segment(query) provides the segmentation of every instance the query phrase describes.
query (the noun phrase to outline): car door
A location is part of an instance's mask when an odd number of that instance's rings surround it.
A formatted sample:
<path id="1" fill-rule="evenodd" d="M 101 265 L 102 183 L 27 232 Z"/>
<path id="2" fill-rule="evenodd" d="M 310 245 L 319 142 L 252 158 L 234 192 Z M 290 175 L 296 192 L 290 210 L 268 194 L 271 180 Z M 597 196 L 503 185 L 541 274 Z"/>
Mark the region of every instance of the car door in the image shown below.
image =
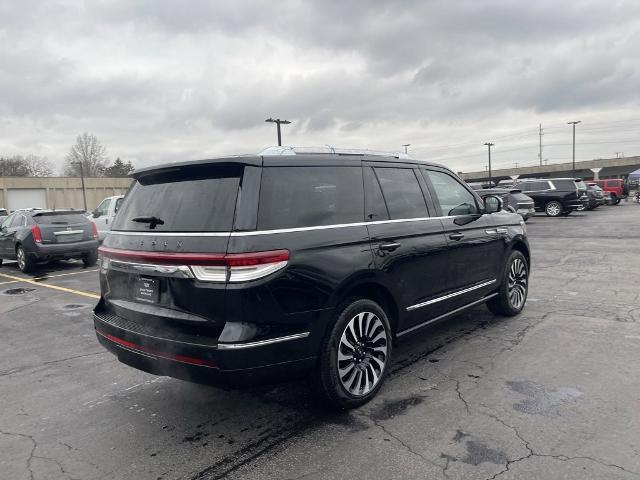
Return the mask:
<path id="1" fill-rule="evenodd" d="M 447 266 L 447 245 L 440 220 L 432 216 L 425 198 L 428 193 L 419 178 L 419 172 L 411 165 L 398 164 L 382 166 L 373 162 L 364 164 L 363 176 L 365 184 L 365 213 L 376 269 L 380 276 L 380 280 L 392 294 L 400 311 L 398 331 L 406 330 L 412 326 L 439 315 L 444 311 L 441 304 L 428 302 L 443 293 L 446 287 L 443 281 Z"/>
<path id="2" fill-rule="evenodd" d="M 112 202 L 112 198 L 105 198 L 95 210 L 92 216 L 92 220 L 96 225 L 97 229 L 99 233 L 99 238 L 104 239 L 106 232 L 110 230 L 109 219 L 109 208 Z"/>
<path id="3" fill-rule="evenodd" d="M 6 224 L 6 228 L 2 228 L 2 233 L 3 255 L 7 258 L 15 258 L 15 251 L 16 233 L 26 225 L 26 219 L 21 213 L 15 213 L 10 217 L 11 221 Z"/>
<path id="4" fill-rule="evenodd" d="M 11 237 L 9 232 L 9 228 L 16 215 L 15 213 L 5 218 L 0 226 L 0 256 L 7 258 L 6 257 L 8 253 L 8 246 L 10 242 Z"/>
<path id="5" fill-rule="evenodd" d="M 495 226 L 490 214 L 484 214 L 484 207 L 480 205 L 476 196 L 461 181 L 448 171 L 423 167 L 422 171 L 431 192 L 434 203 L 439 210 L 446 240 L 449 247 L 447 288 L 451 307 L 457 307 L 470 303 L 496 288 L 504 252 L 504 229 Z"/>

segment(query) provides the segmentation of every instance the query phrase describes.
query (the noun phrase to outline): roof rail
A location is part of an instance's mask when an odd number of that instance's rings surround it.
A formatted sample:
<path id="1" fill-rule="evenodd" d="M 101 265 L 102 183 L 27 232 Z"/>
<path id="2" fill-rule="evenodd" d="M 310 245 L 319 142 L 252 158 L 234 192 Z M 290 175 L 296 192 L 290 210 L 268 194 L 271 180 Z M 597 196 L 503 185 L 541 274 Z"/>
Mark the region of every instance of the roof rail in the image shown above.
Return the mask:
<path id="1" fill-rule="evenodd" d="M 412 156 L 406 153 L 400 152 L 390 152 L 364 149 L 336 148 L 327 144 L 326 146 L 316 147 L 275 146 L 268 147 L 258 153 L 258 155 L 265 156 L 307 155 L 325 154 L 363 156 L 376 156 L 393 157 L 398 159 L 415 160 Z"/>

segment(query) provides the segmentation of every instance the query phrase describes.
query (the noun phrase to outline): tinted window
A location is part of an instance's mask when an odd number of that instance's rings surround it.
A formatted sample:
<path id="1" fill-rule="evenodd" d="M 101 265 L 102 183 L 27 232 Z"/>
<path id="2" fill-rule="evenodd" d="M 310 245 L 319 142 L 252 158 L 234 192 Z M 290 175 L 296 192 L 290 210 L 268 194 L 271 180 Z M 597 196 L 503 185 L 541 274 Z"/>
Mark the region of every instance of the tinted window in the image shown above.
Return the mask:
<path id="1" fill-rule="evenodd" d="M 123 198 L 118 198 L 116 201 L 115 207 L 114 209 L 114 213 L 117 213 L 119 210 L 123 201 Z"/>
<path id="2" fill-rule="evenodd" d="M 552 182 L 557 190 L 571 191 L 575 191 L 578 186 L 574 180 L 552 180 Z"/>
<path id="3" fill-rule="evenodd" d="M 421 218 L 429 216 L 423 194 L 417 178 L 413 169 L 395 168 L 375 168 L 374 170 L 379 181 L 389 214 L 392 219 Z"/>
<path id="4" fill-rule="evenodd" d="M 385 220 L 389 220 L 389 214 L 385 204 L 379 182 L 372 168 L 370 167 L 365 167 L 364 170 L 365 200 L 365 214 L 366 220 L 372 221 Z"/>
<path id="5" fill-rule="evenodd" d="M 304 227 L 362 222 L 364 218 L 362 167 L 267 167 L 263 169 L 258 214 L 258 229 L 263 230 Z"/>
<path id="6" fill-rule="evenodd" d="M 13 214 L 12 214 L 3 219 L 2 218 L 2 223 L 0 226 L 1 227 L 9 227 L 14 216 Z"/>
<path id="7" fill-rule="evenodd" d="M 438 202 L 441 208 L 442 214 L 448 216 L 473 214 L 478 213 L 478 210 L 475 198 L 461 183 L 446 173 L 427 170 L 426 172 L 435 190 Z"/>
<path id="8" fill-rule="evenodd" d="M 12 220 L 10 226 L 13 227 L 17 227 L 24 226 L 25 224 L 25 220 L 23 216 L 21 215 L 15 215 Z"/>
<path id="9" fill-rule="evenodd" d="M 213 231 L 229 231 L 232 227 L 238 188 L 242 167 L 238 165 L 202 165 L 183 168 L 178 170 L 149 175 L 141 178 L 133 185 L 121 207 L 113 225 L 113 230 L 136 231 L 148 231 L 153 224 L 155 231 L 182 232 Z M 165 223 L 152 223 L 148 221 L 154 218 Z"/>
<path id="10" fill-rule="evenodd" d="M 72 213 L 73 214 L 65 213 L 46 213 L 33 216 L 34 221 L 39 224 L 43 224 L 62 225 L 71 224 L 88 223 L 89 221 L 84 215 L 80 214 Z"/>
<path id="11" fill-rule="evenodd" d="M 617 187 L 618 185 L 618 181 L 616 180 L 609 180 L 606 182 L 606 186 L 609 187 Z"/>

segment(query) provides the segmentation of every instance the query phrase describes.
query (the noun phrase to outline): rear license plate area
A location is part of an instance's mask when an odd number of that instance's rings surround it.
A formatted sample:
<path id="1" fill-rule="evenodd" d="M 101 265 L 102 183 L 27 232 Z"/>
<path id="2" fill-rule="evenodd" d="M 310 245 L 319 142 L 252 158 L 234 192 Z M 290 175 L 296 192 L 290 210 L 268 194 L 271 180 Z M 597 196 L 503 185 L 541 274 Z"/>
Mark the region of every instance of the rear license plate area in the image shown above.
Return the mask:
<path id="1" fill-rule="evenodd" d="M 57 238 L 58 243 L 64 243 L 77 242 L 82 240 L 83 235 L 81 234 L 58 234 L 56 238 Z"/>
<path id="2" fill-rule="evenodd" d="M 134 292 L 134 298 L 139 301 L 147 303 L 158 303 L 159 299 L 159 279 L 140 277 L 135 281 Z"/>

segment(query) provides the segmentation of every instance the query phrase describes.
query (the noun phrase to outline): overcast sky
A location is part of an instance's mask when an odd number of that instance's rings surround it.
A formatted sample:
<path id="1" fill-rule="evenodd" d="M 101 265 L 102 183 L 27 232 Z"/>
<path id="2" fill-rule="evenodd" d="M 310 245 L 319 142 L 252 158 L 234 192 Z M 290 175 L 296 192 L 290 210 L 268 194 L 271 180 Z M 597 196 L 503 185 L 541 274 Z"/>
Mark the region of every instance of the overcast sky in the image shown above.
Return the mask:
<path id="1" fill-rule="evenodd" d="M 545 130 L 543 157 L 551 163 L 571 159 L 571 120 L 583 120 L 577 129 L 577 160 L 640 154 L 640 3 L 636 1 L 393 1 L 261 1 L 168 0 L 72 1 L 0 0 L 0 154 L 42 154 L 60 166 L 76 136 L 85 131 L 95 134 L 107 148 L 109 156 L 133 161 L 136 166 L 226 154 L 252 153 L 276 142 L 275 126 L 263 122 L 270 116 L 290 119 L 293 124 L 282 128 L 284 144 L 399 150 L 404 143 L 411 143 L 410 152 L 418 158 L 440 161 L 458 171 L 482 170 L 486 162 L 486 141 L 494 141 L 493 157 L 495 168 L 537 163 L 539 122 Z"/>

